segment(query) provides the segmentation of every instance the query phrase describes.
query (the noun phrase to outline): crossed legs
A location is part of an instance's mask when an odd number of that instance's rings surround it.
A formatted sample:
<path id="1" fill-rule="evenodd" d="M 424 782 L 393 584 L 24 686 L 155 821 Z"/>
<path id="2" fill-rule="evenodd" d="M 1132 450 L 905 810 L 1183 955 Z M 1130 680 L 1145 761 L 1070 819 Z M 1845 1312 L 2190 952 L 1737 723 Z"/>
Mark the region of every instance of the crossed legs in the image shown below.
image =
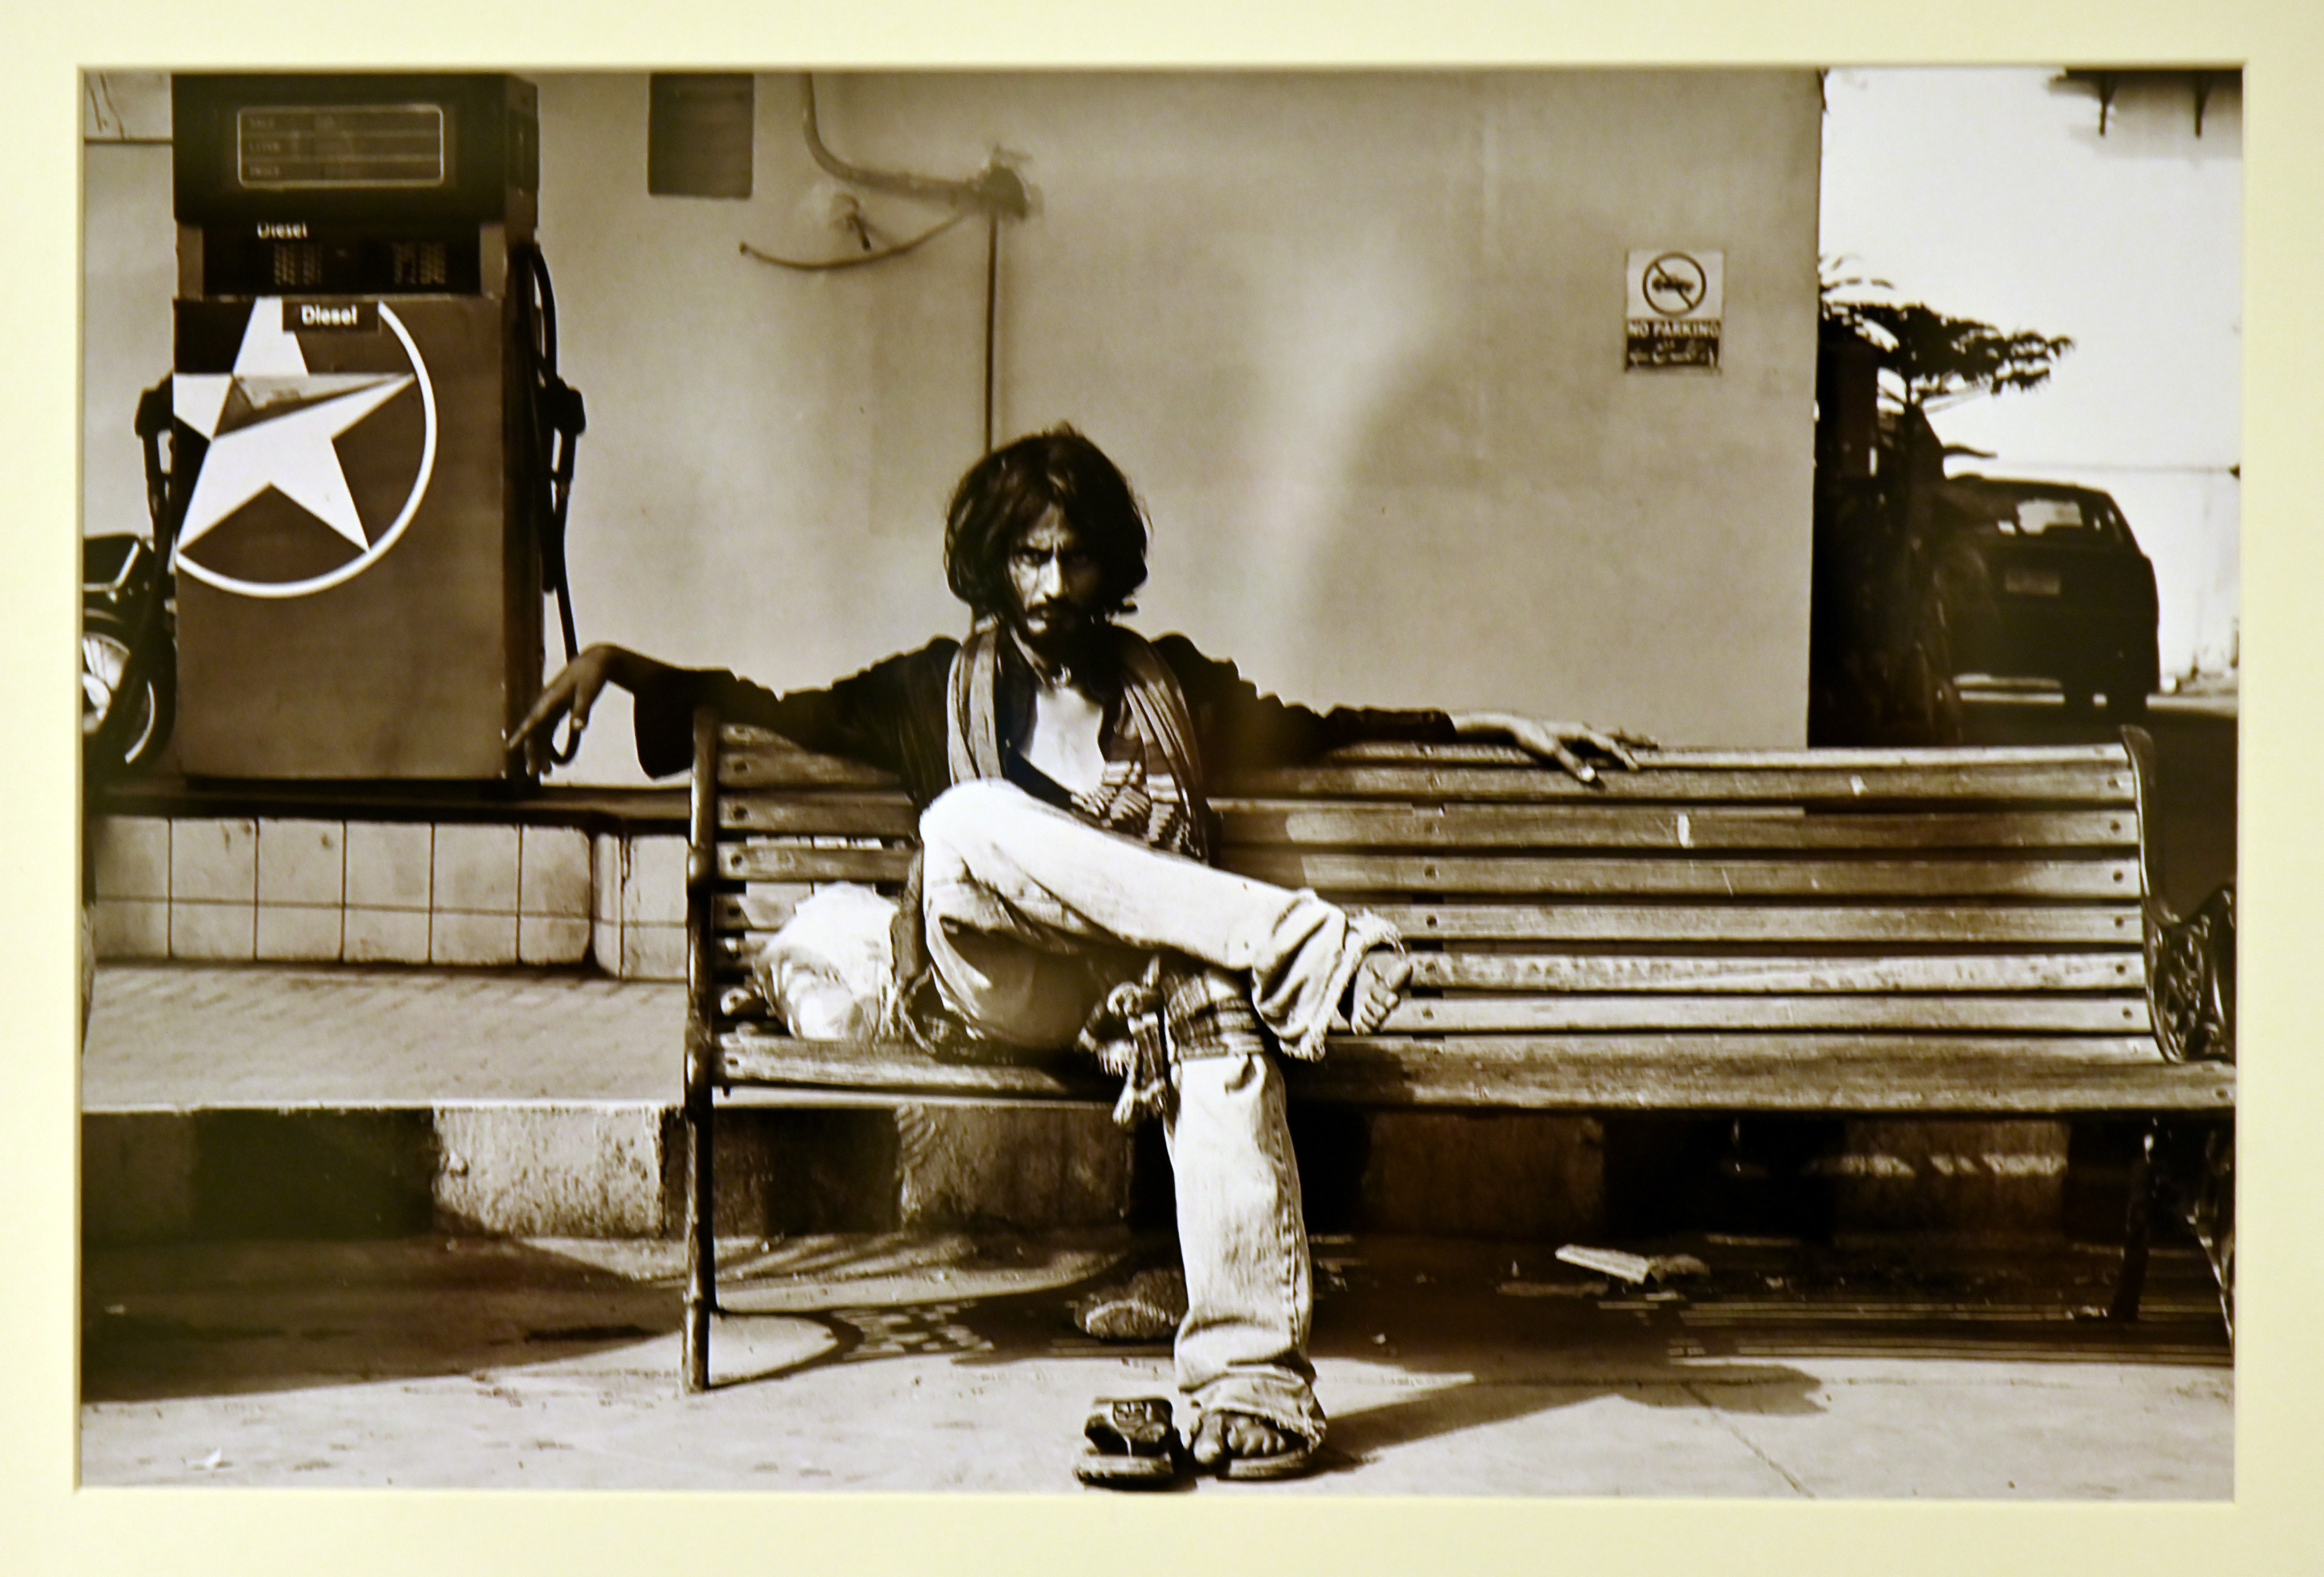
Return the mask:
<path id="1" fill-rule="evenodd" d="M 1098 830 L 1002 783 L 975 782 L 949 790 L 922 817 L 923 898 L 930 964 L 946 1006 L 983 1034 L 1030 1049 L 1065 1048 L 1113 984 L 1136 976 L 1148 953 L 1167 949 L 1246 980 L 1257 1014 L 1286 1049 L 1320 1051 L 1322 1035 L 1342 1012 L 1356 1029 L 1373 1029 L 1395 1004 L 1409 968 L 1379 932 L 1315 896 L 1249 880 Z M 1306 1352 L 1312 1311 L 1311 1270 L 1279 1068 L 1262 1049 L 1184 1058 L 1171 1070 L 1176 1106 L 1166 1130 L 1176 1179 L 1178 1227 L 1190 1305 L 1175 1348 L 1178 1385 L 1195 1405 L 1197 1457 L 1261 1457 L 1324 1433 Z"/>

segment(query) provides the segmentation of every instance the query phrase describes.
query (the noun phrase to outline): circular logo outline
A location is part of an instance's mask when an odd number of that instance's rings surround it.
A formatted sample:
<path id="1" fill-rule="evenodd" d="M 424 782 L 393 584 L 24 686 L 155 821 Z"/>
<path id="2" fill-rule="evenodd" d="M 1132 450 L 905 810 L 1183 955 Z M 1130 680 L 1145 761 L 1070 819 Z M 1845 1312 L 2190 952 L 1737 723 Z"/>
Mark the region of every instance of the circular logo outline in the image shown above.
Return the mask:
<path id="1" fill-rule="evenodd" d="M 400 538 L 422 503 L 430 484 L 437 444 L 437 408 L 427 365 L 410 334 L 385 301 L 378 303 L 379 316 L 401 342 L 412 369 L 423 407 L 423 431 L 420 460 L 410 491 L 401 509 L 381 537 L 357 557 L 322 576 L 296 582 L 260 582 L 244 581 L 206 567 L 180 548 L 171 553 L 177 569 L 217 590 L 255 598 L 280 600 L 317 593 L 344 583 L 378 563 Z"/>
<path id="2" fill-rule="evenodd" d="M 1648 263 L 1640 277 L 1640 295 L 1651 310 L 1665 318 L 1678 319 L 1700 307 L 1707 297 L 1709 281 L 1708 271 L 1700 261 L 1685 252 L 1673 251 L 1658 255 Z M 1666 310 L 1655 298 L 1653 282 L 1658 271 L 1674 260 L 1683 262 L 1695 277 L 1691 298 L 1676 311 Z"/>

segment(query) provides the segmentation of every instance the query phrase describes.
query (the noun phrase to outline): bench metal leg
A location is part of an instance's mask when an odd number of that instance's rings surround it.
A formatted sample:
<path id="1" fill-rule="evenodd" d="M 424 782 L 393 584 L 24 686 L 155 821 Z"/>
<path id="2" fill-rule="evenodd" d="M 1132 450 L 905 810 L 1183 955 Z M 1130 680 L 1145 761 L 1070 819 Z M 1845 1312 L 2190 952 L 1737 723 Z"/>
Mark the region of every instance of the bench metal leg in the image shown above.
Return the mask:
<path id="1" fill-rule="evenodd" d="M 691 1394 L 709 1389 L 709 1349 L 711 1320 L 716 1311 L 715 1276 L 713 1105 L 708 1089 L 690 1093 L 686 1106 L 687 1156 L 686 1204 L 687 1269 L 682 1338 L 683 1388 Z"/>
<path id="2" fill-rule="evenodd" d="M 2139 1151 L 2132 1169 L 2126 1216 L 2124 1252 L 2116 1286 L 2109 1309 L 2109 1318 L 2121 1322 L 2135 1321 L 2147 1270 L 2157 1183 L 2154 1155 L 2160 1124 L 2150 1121 L 2142 1136 Z"/>

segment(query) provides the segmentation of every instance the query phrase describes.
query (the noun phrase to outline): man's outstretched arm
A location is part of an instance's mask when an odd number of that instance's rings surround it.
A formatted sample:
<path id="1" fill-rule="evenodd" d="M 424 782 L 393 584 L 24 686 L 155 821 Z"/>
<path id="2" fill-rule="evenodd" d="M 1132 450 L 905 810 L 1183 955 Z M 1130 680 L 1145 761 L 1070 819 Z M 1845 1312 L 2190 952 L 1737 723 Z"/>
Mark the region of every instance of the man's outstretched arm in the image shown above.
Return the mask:
<path id="1" fill-rule="evenodd" d="M 1638 766 L 1631 747 L 1651 747 L 1654 741 L 1618 732 L 1607 732 L 1580 722 L 1538 719 L 1521 714 L 1479 711 L 1449 712 L 1454 733 L 1464 738 L 1503 740 L 1515 745 L 1543 760 L 1554 762 L 1582 783 L 1595 783 L 1600 766 L 1609 764 L 1631 770 Z"/>
<path id="2" fill-rule="evenodd" d="M 507 747 L 512 753 L 523 749 L 529 769 L 537 774 L 546 772 L 553 758 L 553 742 L 559 720 L 571 720 L 563 753 L 567 760 L 586 728 L 598 698 L 609 684 L 633 694 L 679 672 L 675 666 L 606 642 L 589 646 L 549 680 L 525 717 L 508 736 Z"/>
<path id="3" fill-rule="evenodd" d="M 1293 766 L 1309 762 L 1340 747 L 1370 741 L 1443 743 L 1458 738 L 1510 742 L 1586 783 L 1595 783 L 1602 767 L 1631 768 L 1637 765 L 1630 748 L 1653 742 L 1583 724 L 1498 711 L 1397 711 L 1341 707 L 1325 713 L 1259 692 L 1231 663 L 1206 657 L 1184 636 L 1169 635 L 1156 641 L 1156 649 L 1178 675 L 1202 729 L 1205 760 L 1221 769 Z"/>
<path id="4" fill-rule="evenodd" d="M 842 756 L 901 775 L 916 794 L 929 798 L 946 783 L 942 700 L 953 643 L 941 638 L 918 652 L 899 655 L 825 687 L 779 693 L 722 669 L 682 667 L 613 645 L 594 645 L 551 678 L 527 715 L 509 735 L 510 750 L 524 749 L 536 772 L 560 753 L 566 760 L 607 686 L 627 691 L 634 699 L 633 730 L 640 766 L 651 777 L 685 771 L 692 761 L 692 720 L 697 706 L 711 705 L 725 721 L 765 727 L 808 750 Z M 561 753 L 550 748 L 561 719 L 570 720 Z"/>

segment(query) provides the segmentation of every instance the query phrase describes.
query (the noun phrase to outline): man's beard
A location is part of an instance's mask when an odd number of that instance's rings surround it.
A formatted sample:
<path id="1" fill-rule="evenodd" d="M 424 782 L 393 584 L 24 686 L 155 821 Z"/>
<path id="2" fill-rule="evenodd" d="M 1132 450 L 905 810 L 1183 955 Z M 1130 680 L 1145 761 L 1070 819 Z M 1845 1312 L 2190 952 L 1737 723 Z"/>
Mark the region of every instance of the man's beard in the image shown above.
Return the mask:
<path id="1" fill-rule="evenodd" d="M 1022 614 L 1006 620 L 1012 637 L 1042 674 L 1050 677 L 1086 669 L 1099 650 L 1101 632 L 1106 628 L 1106 619 L 1081 610 L 1049 606 L 1047 629 L 1035 630 Z"/>

